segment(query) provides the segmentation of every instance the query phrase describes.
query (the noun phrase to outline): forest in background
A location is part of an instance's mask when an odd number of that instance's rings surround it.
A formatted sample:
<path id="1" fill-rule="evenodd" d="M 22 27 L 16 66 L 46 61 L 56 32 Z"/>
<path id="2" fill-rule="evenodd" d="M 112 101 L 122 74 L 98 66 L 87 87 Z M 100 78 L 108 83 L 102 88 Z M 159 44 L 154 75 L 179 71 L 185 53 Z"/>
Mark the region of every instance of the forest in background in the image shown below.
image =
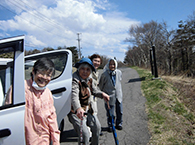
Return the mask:
<path id="1" fill-rule="evenodd" d="M 130 27 L 129 32 L 129 37 L 125 41 L 133 45 L 129 46 L 128 50 L 124 59 L 124 63 L 125 63 L 131 66 L 136 66 L 149 69 L 151 68 L 151 62 L 154 59 L 150 59 L 150 52 L 153 45 L 155 47 L 156 61 L 157 66 L 158 70 L 161 74 L 168 75 L 176 75 L 183 74 L 187 76 L 195 77 L 195 10 L 192 15 L 188 16 L 188 17 L 185 21 L 181 20 L 178 23 L 178 29 L 174 30 L 169 30 L 166 22 L 159 23 L 153 20 L 147 23 L 145 23 L 139 26 L 134 26 Z"/>

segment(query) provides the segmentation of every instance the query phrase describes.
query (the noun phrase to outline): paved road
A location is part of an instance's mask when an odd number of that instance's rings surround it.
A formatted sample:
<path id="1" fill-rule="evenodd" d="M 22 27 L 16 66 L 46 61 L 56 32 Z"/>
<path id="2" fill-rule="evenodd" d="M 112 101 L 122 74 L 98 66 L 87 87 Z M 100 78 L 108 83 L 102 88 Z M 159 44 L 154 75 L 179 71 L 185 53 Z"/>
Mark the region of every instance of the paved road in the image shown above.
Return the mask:
<path id="1" fill-rule="evenodd" d="M 134 70 L 130 68 L 121 68 L 120 70 L 122 71 L 123 75 L 122 85 L 123 93 L 123 129 L 124 130 L 120 131 L 117 130 L 117 135 L 119 140 L 119 144 L 122 145 L 146 145 L 149 141 L 150 136 L 148 132 L 147 123 L 147 116 L 145 112 L 145 103 L 146 99 L 142 95 L 140 87 L 141 81 L 137 72 Z M 115 144 L 114 140 L 113 135 L 112 133 L 107 132 L 106 113 L 104 106 L 104 101 L 100 99 L 98 99 L 98 109 L 99 107 L 98 117 L 101 123 L 103 132 L 103 136 L 100 137 L 100 144 L 103 145 L 113 145 Z M 65 118 L 65 123 L 64 130 L 61 136 L 61 145 L 78 145 L 77 140 L 77 135 L 72 126 L 69 122 L 66 116 Z"/>

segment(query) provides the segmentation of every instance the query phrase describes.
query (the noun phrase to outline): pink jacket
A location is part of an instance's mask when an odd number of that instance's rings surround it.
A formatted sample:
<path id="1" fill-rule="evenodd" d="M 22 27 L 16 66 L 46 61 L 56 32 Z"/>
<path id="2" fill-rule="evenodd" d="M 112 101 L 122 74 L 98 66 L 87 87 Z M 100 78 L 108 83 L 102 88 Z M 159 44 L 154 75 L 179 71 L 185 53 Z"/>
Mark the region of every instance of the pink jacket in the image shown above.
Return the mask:
<path id="1" fill-rule="evenodd" d="M 58 126 L 57 124 L 55 108 L 53 104 L 53 98 L 50 90 L 47 88 L 44 90 L 39 91 L 35 90 L 32 86 L 32 80 L 29 80 L 25 81 L 25 98 L 26 102 L 25 109 L 25 118 L 24 122 L 25 126 L 25 133 L 26 145 L 49 145 L 52 139 L 53 145 L 60 145 L 59 140 L 60 131 L 58 130 Z"/>

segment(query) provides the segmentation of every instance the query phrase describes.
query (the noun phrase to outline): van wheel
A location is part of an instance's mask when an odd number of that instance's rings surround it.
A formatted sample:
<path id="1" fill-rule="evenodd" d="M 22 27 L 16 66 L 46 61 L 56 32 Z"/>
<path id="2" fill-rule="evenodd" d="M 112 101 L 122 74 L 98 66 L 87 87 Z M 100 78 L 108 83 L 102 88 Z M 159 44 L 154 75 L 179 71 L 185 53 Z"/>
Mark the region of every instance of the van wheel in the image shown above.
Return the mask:
<path id="1" fill-rule="evenodd" d="M 61 132 L 62 134 L 64 127 L 64 120 L 63 118 L 59 126 L 60 133 Z"/>

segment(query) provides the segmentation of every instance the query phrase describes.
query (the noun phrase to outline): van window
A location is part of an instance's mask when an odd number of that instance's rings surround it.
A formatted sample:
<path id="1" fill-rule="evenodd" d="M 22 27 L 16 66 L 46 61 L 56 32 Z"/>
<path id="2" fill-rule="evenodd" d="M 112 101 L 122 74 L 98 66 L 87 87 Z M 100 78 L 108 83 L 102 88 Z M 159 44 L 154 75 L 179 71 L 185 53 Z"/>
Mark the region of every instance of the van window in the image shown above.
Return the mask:
<path id="1" fill-rule="evenodd" d="M 67 58 L 67 53 L 56 53 L 55 55 L 53 54 L 48 54 L 38 55 L 33 57 L 29 57 L 28 59 L 28 56 L 25 60 L 25 79 L 27 80 L 31 78 L 31 74 L 33 66 L 36 61 L 37 60 L 41 57 L 46 57 L 52 60 L 55 66 L 55 75 L 52 79 L 52 80 L 59 77 L 62 73 L 64 70 L 66 66 Z"/>
<path id="2" fill-rule="evenodd" d="M 12 104 L 13 100 L 12 92 L 13 78 L 13 62 L 14 52 L 13 48 L 9 48 L 9 51 L 4 53 L 0 53 L 0 107 L 3 106 L 7 105 Z"/>

